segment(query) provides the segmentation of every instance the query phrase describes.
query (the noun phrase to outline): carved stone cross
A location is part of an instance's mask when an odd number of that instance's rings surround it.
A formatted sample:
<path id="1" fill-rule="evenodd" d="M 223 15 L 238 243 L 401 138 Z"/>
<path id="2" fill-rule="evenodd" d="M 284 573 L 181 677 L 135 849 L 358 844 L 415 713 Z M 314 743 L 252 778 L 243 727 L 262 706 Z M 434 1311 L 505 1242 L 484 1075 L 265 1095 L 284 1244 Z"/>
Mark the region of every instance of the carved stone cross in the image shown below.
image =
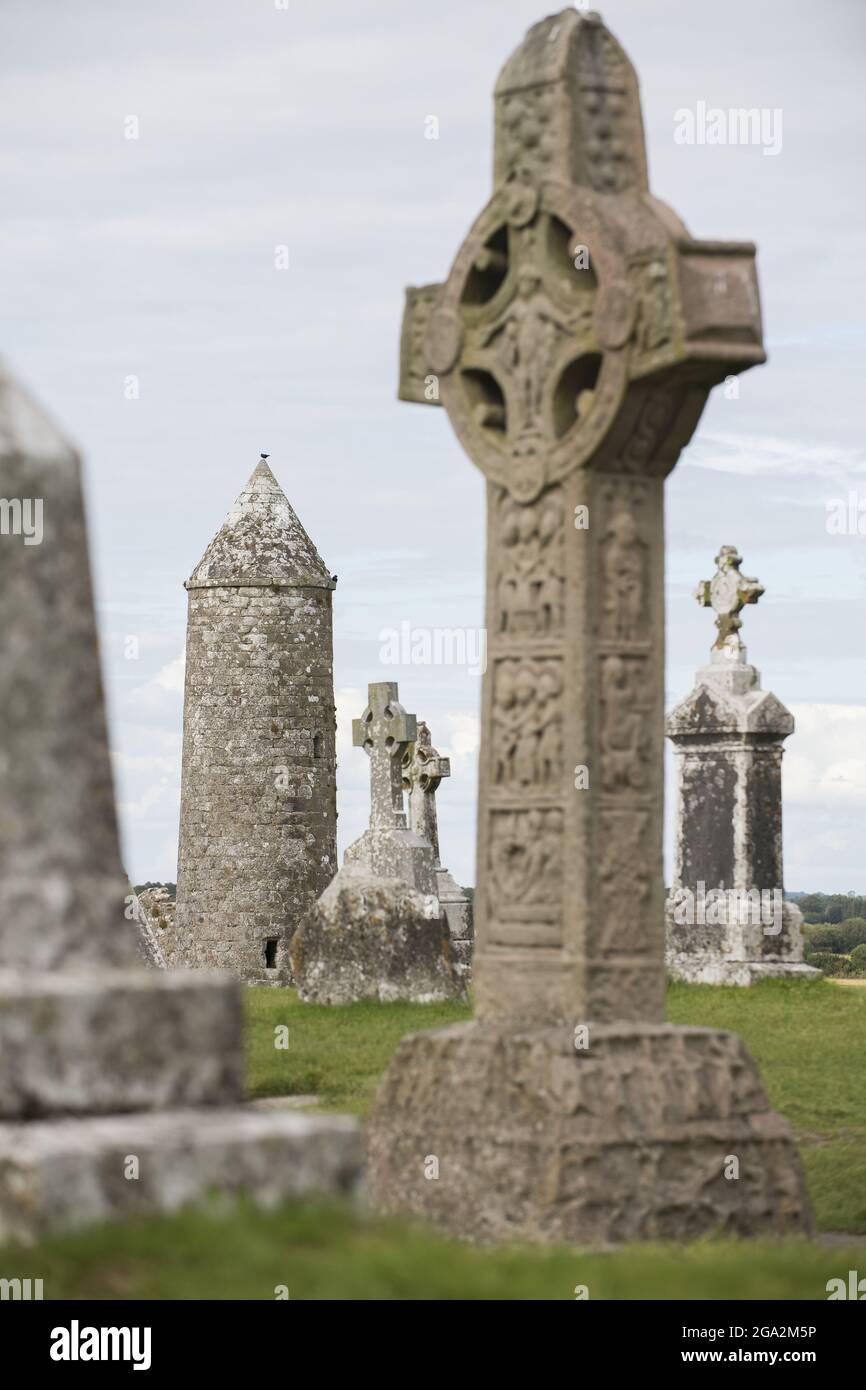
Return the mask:
<path id="1" fill-rule="evenodd" d="M 487 477 L 487 665 L 482 696 L 478 815 L 476 1020 L 405 1037 L 386 1073 L 368 1126 L 368 1176 L 374 1200 L 390 1209 L 407 1210 L 466 1239 L 601 1244 L 726 1230 L 747 1234 L 809 1230 L 810 1216 L 796 1146 L 784 1120 L 771 1112 L 752 1060 L 733 1033 L 664 1023 L 664 912 L 661 852 L 664 635 L 663 482 L 695 427 L 712 383 L 763 360 L 753 247 L 692 241 L 676 217 L 649 195 L 636 78 L 626 55 L 598 19 L 570 9 L 534 25 L 497 83 L 494 190 L 443 285 L 410 292 L 404 329 L 401 394 L 408 399 L 441 399 L 465 448 Z M 427 1182 L 417 1155 L 427 1153 L 457 1181 Z M 728 1182 L 723 1156 L 737 1152 L 739 1182 Z"/>
<path id="2" fill-rule="evenodd" d="M 444 406 L 464 449 L 487 478 L 487 620 L 489 662 L 483 686 L 478 820 L 476 998 L 480 1018 L 531 1022 L 663 1018 L 664 922 L 661 850 L 663 778 L 663 483 L 694 431 L 712 385 L 764 360 L 753 245 L 692 239 L 676 215 L 649 194 L 637 79 L 628 58 L 597 16 L 568 9 L 536 25 L 506 64 L 495 90 L 494 191 L 459 251 L 446 282 L 408 291 L 401 350 L 400 397 Z"/>
<path id="3" fill-rule="evenodd" d="M 368 685 L 368 705 L 360 719 L 353 720 L 353 745 L 364 749 L 370 757 L 371 787 L 370 830 L 406 828 L 406 819 L 403 802 L 402 760 L 408 746 L 417 736 L 416 716 L 407 713 L 397 699 L 398 687 L 395 682 L 381 682 Z"/>
<path id="4" fill-rule="evenodd" d="M 740 574 L 741 557 L 734 546 L 724 545 L 715 559 L 717 570 L 712 580 L 700 582 L 695 591 L 695 598 L 703 607 L 712 607 L 716 614 L 717 637 L 712 650 L 731 660 L 745 660 L 745 646 L 738 633 L 743 624 L 739 615 L 744 605 L 757 603 L 764 591 L 763 586 L 756 580 Z"/>
<path id="5" fill-rule="evenodd" d="M 409 746 L 403 756 L 403 788 L 408 792 L 410 829 L 433 847 L 437 867 L 440 861 L 437 814 L 435 796 L 442 779 L 451 775 L 449 758 L 441 756 L 431 744 L 430 728 L 423 721 L 419 724 L 415 742 Z"/>

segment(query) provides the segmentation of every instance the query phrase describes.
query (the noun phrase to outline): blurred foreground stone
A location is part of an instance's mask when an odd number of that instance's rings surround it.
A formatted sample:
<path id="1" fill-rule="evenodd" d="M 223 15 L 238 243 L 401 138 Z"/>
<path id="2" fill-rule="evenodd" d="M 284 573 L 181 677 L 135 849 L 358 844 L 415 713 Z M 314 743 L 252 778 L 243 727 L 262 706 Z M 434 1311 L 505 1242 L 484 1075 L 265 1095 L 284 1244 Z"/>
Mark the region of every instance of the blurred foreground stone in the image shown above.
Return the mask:
<path id="1" fill-rule="evenodd" d="M 358 1128 L 351 1119 L 259 1113 L 244 1105 L 240 986 L 224 973 L 151 971 L 143 962 L 118 846 L 77 453 L 4 369 L 0 374 L 0 490 L 41 526 L 0 537 L 0 695 L 4 716 L 0 732 L 0 1150 L 0 1239 L 26 1238 L 131 1212 L 173 1210 L 210 1192 L 245 1193 L 267 1204 L 310 1192 L 350 1194 L 359 1182 L 362 1155 Z"/>

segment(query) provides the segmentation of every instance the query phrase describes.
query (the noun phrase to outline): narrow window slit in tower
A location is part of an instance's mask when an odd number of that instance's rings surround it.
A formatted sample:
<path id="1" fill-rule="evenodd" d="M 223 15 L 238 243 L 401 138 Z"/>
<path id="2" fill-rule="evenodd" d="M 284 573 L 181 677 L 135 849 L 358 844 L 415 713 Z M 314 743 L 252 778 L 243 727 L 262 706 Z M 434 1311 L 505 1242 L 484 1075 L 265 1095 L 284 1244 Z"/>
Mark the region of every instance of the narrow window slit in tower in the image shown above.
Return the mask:
<path id="1" fill-rule="evenodd" d="M 278 938 L 266 939 L 264 945 L 265 968 L 272 969 L 276 968 L 276 958 Z"/>
<path id="2" fill-rule="evenodd" d="M 316 759 L 321 758 L 322 754 L 322 734 L 316 733 L 313 738 L 313 757 Z"/>

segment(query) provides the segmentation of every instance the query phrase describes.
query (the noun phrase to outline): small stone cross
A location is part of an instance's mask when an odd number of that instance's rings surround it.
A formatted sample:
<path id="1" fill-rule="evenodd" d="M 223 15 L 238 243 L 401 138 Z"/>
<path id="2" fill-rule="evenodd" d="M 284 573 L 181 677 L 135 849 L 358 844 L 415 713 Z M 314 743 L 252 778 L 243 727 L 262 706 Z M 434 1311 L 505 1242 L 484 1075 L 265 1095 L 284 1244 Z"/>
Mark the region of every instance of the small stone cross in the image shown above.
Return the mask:
<path id="1" fill-rule="evenodd" d="M 757 603 L 765 588 L 756 580 L 740 574 L 742 559 L 734 546 L 724 545 L 715 559 L 717 571 L 712 580 L 700 582 L 695 591 L 695 597 L 702 606 L 713 608 L 716 613 L 717 636 L 713 649 L 734 660 L 745 660 L 745 646 L 738 634 L 743 622 L 738 615 L 745 605 Z"/>
<path id="2" fill-rule="evenodd" d="M 409 795 L 409 814 L 410 828 L 423 839 L 432 845 L 437 865 L 439 861 L 438 827 L 435 796 L 442 779 L 451 775 L 449 758 L 440 756 L 437 750 L 432 746 L 429 728 L 423 720 L 418 727 L 417 739 L 403 754 L 403 786 Z"/>
<path id="3" fill-rule="evenodd" d="M 370 829 L 406 829 L 406 818 L 403 806 L 402 760 L 408 746 L 417 738 L 416 716 L 407 713 L 398 701 L 398 686 L 395 681 L 368 684 L 368 705 L 360 719 L 353 720 L 353 745 L 364 748 L 371 760 L 371 796 Z"/>

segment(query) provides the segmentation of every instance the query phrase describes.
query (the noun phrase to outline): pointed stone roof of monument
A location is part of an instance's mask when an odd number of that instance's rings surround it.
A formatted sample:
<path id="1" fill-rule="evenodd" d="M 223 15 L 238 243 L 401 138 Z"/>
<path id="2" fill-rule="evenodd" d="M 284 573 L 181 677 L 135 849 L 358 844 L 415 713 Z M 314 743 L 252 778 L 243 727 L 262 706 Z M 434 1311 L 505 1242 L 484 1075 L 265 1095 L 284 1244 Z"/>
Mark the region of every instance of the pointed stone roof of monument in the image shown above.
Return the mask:
<path id="1" fill-rule="evenodd" d="M 267 463 L 263 458 L 257 465 L 217 534 L 211 542 L 187 583 L 186 588 L 256 585 L 335 587 L 328 570 Z"/>

